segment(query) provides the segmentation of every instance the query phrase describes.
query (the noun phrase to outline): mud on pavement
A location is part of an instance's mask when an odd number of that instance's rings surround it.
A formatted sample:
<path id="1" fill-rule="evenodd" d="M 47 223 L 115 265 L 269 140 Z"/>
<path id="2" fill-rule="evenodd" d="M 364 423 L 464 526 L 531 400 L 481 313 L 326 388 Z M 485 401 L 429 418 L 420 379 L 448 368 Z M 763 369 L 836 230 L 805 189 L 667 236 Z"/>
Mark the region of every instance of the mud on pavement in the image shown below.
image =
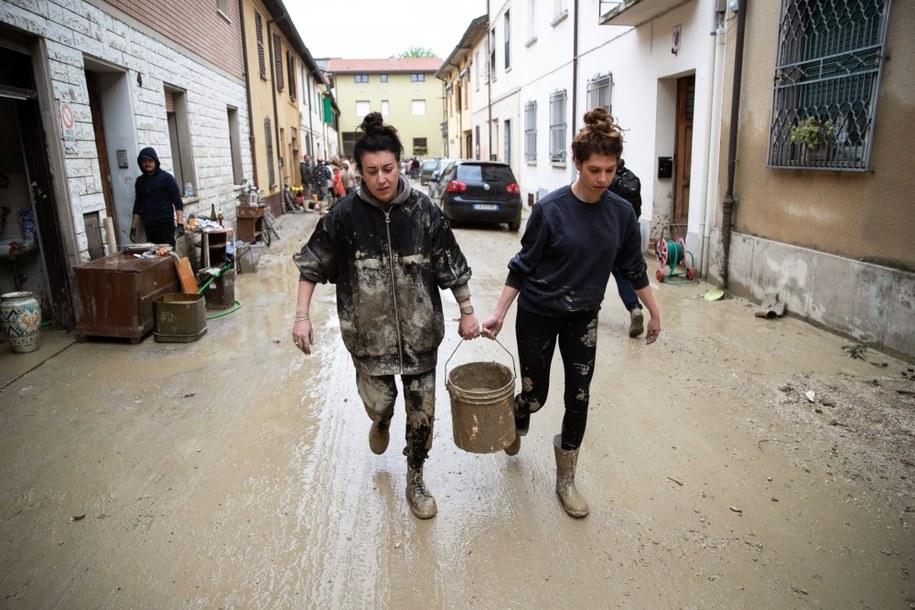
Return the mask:
<path id="1" fill-rule="evenodd" d="M 281 216 L 281 236 L 262 258 L 257 272 L 236 277 L 240 311 L 210 322 L 207 336 L 189 345 L 100 341 L 72 345 L 0 390 L 0 606 L 7 608 L 542 608 L 909 608 L 913 607 L 912 386 L 907 363 L 870 353 L 887 367 L 846 356 L 844 340 L 790 318 L 762 320 L 739 298 L 708 303 L 702 297 L 709 285 L 652 286 L 663 313 L 661 337 L 652 347 L 628 337 L 628 314 L 610 293 L 600 317 L 597 366 L 576 482 L 592 510 L 582 521 L 567 517 L 556 498 L 552 438 L 561 425 L 561 368 L 555 366 L 550 399 L 533 418 L 518 455 L 468 453 L 456 447 L 452 434 L 443 363 L 457 344 L 456 305 L 445 298 L 446 338 L 440 351 L 436 422 L 424 479 L 438 502 L 439 516 L 424 522 L 413 518 L 404 498 L 403 407 L 399 398 L 387 453 L 375 457 L 368 448 L 369 421 L 357 396 L 351 362 L 340 342 L 332 288 L 319 285 L 313 304 L 317 351 L 306 358 L 290 342 L 296 274 L 290 257 L 311 230 L 315 215 Z M 506 261 L 517 249 L 518 235 L 479 227 L 459 227 L 456 234 L 475 273 L 471 285 L 476 309 L 490 311 L 505 279 Z M 457 352 L 462 359 L 511 363 L 498 346 L 478 340 Z M 514 353 L 513 317 L 499 338 Z"/>

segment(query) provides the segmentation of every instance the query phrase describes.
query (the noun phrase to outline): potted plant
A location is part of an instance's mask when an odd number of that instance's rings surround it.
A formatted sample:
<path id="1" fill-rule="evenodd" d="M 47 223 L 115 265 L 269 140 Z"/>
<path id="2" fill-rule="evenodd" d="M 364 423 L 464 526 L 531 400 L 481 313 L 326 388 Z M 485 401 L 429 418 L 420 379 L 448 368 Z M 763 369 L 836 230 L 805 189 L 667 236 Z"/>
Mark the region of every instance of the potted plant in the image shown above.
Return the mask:
<path id="1" fill-rule="evenodd" d="M 834 130 L 831 121 L 827 120 L 824 123 L 815 117 L 808 117 L 805 119 L 801 119 L 798 124 L 792 127 L 791 134 L 791 141 L 804 146 L 810 151 L 824 149 L 834 134 Z"/>

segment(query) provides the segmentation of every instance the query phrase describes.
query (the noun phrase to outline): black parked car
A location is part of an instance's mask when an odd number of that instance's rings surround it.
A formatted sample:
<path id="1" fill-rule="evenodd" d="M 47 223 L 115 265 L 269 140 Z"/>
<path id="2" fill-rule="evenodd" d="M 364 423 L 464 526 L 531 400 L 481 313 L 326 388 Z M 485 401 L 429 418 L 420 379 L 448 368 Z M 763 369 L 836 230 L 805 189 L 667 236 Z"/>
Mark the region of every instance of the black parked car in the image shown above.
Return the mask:
<path id="1" fill-rule="evenodd" d="M 520 227 L 522 206 L 519 186 L 509 165 L 495 162 L 467 160 L 459 160 L 447 167 L 440 178 L 440 187 L 441 195 L 438 202 L 446 218 L 450 221 L 472 221 L 506 223 L 511 231 L 518 231 Z"/>

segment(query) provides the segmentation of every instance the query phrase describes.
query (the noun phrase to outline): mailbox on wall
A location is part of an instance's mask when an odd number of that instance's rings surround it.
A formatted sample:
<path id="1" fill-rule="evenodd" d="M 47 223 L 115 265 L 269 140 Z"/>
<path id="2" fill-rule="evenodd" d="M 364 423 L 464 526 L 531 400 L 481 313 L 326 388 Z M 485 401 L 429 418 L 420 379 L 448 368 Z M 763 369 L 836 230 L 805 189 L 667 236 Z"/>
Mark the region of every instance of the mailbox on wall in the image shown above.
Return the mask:
<path id="1" fill-rule="evenodd" d="M 673 170 L 673 158 L 668 156 L 666 157 L 658 157 L 658 179 L 667 179 L 672 178 Z"/>

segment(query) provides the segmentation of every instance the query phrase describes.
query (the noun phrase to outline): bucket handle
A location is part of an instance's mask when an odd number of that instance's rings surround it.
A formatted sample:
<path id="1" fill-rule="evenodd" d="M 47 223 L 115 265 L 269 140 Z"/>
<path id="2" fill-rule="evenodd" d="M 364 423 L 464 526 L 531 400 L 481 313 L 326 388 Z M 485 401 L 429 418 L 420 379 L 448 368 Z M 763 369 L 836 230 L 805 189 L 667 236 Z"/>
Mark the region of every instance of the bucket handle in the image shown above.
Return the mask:
<path id="1" fill-rule="evenodd" d="M 517 373 L 514 356 L 512 354 L 497 338 L 493 337 L 491 340 L 496 342 L 509 356 L 512 362 L 512 372 L 515 379 L 517 378 Z M 446 361 L 445 366 L 445 379 L 448 380 L 448 364 L 462 344 L 468 342 L 462 339 L 462 340 L 457 345 Z"/>

